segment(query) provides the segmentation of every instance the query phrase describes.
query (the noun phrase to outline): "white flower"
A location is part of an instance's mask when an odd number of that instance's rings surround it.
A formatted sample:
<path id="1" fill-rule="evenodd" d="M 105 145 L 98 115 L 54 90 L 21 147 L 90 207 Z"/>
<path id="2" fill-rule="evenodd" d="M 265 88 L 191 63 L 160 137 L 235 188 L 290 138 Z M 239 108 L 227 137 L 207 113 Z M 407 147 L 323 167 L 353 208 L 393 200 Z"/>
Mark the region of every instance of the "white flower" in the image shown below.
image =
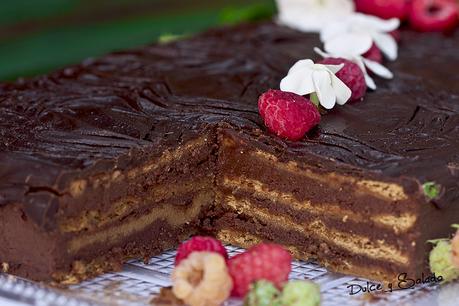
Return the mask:
<path id="1" fill-rule="evenodd" d="M 386 20 L 373 16 L 357 13 L 355 13 L 338 22 L 330 23 L 322 29 L 321 34 L 320 32 L 322 42 L 326 43 L 328 41 L 337 37 L 341 37 L 345 42 L 349 35 L 356 34 L 365 34 L 371 37 L 372 40 L 376 45 L 390 60 L 394 60 L 397 58 L 398 50 L 397 41 L 388 33 L 395 30 L 400 26 L 400 21 L 395 18 Z"/>
<path id="2" fill-rule="evenodd" d="M 343 36 L 338 36 L 326 41 L 324 46 L 325 52 L 317 48 L 313 50 L 324 58 L 333 57 L 338 57 L 347 59 L 355 63 L 360 67 L 364 74 L 366 83 L 369 88 L 373 90 L 377 89 L 374 81 L 367 72 L 368 69 L 375 74 L 383 78 L 389 79 L 393 78 L 392 72 L 379 63 L 363 57 L 362 55 L 366 53 L 372 44 L 372 39 L 370 35 L 363 33 L 350 33 Z"/>
<path id="3" fill-rule="evenodd" d="M 326 65 L 316 64 L 311 60 L 307 59 L 296 62 L 290 69 L 287 76 L 283 78 L 280 84 L 280 89 L 283 91 L 292 92 L 299 95 L 316 94 L 320 104 L 327 109 L 332 109 L 336 103 L 343 105 L 349 100 L 352 94 L 351 90 L 335 75 L 344 65 Z"/>
<path id="4" fill-rule="evenodd" d="M 355 8 L 353 0 L 276 0 L 279 12 L 278 17 L 278 22 L 282 24 L 304 32 L 319 32 L 326 24 L 341 20 L 345 17 L 353 13 Z"/>

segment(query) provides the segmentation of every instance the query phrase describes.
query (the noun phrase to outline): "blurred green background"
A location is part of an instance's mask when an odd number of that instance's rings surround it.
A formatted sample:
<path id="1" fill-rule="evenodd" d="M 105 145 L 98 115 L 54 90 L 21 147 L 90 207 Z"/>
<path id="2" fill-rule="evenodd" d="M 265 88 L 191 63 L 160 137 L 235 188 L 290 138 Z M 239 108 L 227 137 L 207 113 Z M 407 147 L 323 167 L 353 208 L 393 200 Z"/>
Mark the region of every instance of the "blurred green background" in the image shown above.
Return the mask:
<path id="1" fill-rule="evenodd" d="M 0 0 L 0 80 L 12 80 L 18 77 L 37 75 L 73 63 L 78 62 L 87 57 L 98 56 L 111 51 L 138 46 L 176 35 L 191 34 L 213 26 L 270 18 L 275 11 L 275 0 L 100 0 Z"/>

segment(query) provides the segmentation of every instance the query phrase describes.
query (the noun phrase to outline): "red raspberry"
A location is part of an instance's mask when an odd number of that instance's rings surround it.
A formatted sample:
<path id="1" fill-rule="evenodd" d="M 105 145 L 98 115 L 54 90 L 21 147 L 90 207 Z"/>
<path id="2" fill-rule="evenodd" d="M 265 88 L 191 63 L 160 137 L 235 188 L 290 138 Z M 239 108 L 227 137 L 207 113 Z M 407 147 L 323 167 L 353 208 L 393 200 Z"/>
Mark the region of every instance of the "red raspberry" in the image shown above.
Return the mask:
<path id="1" fill-rule="evenodd" d="M 388 33 L 395 39 L 397 43 L 400 43 L 401 41 L 401 34 L 400 30 L 394 30 Z"/>
<path id="2" fill-rule="evenodd" d="M 259 112 L 268 129 L 279 136 L 295 141 L 301 139 L 309 130 L 320 122 L 320 114 L 317 108 L 313 105 L 311 101 L 303 97 L 293 93 L 280 91 L 271 89 L 260 96 L 258 102 Z"/>
<path id="3" fill-rule="evenodd" d="M 279 288 L 288 280 L 288 276 L 291 271 L 291 267 L 292 255 L 281 246 L 275 244 L 261 243 L 251 248 L 244 253 L 235 256 L 229 259 L 228 264 L 229 273 L 233 280 L 233 288 L 232 295 L 238 297 L 244 297 L 249 290 L 252 283 L 259 280 L 266 280 L 271 282 Z"/>
<path id="4" fill-rule="evenodd" d="M 356 7 L 357 11 L 367 14 L 374 15 L 384 19 L 397 18 L 403 20 L 407 17 L 409 1 L 405 0 L 355 0 Z"/>
<path id="5" fill-rule="evenodd" d="M 367 88 L 363 72 L 358 65 L 346 59 L 340 58 L 327 58 L 323 60 L 318 64 L 331 65 L 337 65 L 344 64 L 344 66 L 341 70 L 336 73 L 336 76 L 348 86 L 352 90 L 352 95 L 349 101 L 356 101 L 362 99 L 366 92 Z"/>
<path id="6" fill-rule="evenodd" d="M 411 25 L 414 29 L 425 32 L 434 31 L 447 31 L 453 29 L 456 25 L 458 21 L 459 11 L 459 7 L 455 0 L 413 0 L 409 14 L 410 22 Z"/>
<path id="7" fill-rule="evenodd" d="M 226 250 L 224 246 L 223 246 L 221 242 L 211 237 L 196 236 L 181 244 L 178 249 L 175 259 L 175 264 L 177 267 L 180 262 L 188 257 L 191 253 L 201 251 L 213 252 L 218 253 L 228 260 L 228 255 Z"/>
<path id="8" fill-rule="evenodd" d="M 362 56 L 370 60 L 380 63 L 382 63 L 383 57 L 381 52 L 379 48 L 373 43 L 372 47 Z"/>

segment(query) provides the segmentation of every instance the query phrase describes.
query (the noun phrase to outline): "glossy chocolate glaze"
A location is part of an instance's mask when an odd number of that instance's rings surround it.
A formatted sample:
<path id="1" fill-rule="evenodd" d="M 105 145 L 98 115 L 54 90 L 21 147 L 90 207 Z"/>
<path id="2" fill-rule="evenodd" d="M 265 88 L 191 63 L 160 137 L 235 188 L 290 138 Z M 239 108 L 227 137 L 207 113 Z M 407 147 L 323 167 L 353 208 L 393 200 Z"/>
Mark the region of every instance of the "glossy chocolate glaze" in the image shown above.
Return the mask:
<path id="1" fill-rule="evenodd" d="M 223 123 L 275 148 L 277 154 L 293 156 L 314 156 L 319 160 L 330 161 L 340 167 L 350 167 L 364 176 L 369 173 L 392 179 L 408 178 L 418 182 L 435 181 L 443 186 L 442 196 L 435 203 L 440 209 L 459 204 L 459 51 L 459 32 L 449 38 L 439 34 L 403 33 L 399 59 L 387 66 L 396 74 L 393 81 L 378 80 L 379 90 L 367 94 L 364 101 L 337 108 L 322 117 L 322 122 L 304 140 L 297 142 L 284 141 L 266 131 L 257 112 L 257 100 L 259 95 L 270 88 L 278 88 L 281 79 L 296 60 L 317 57 L 312 50 L 314 46 L 321 46 L 317 35 L 300 33 L 268 22 L 213 30 L 190 39 L 164 45 L 153 45 L 135 50 L 113 53 L 98 59 L 90 59 L 80 64 L 35 79 L 0 85 L 0 205 L 21 202 L 27 215 L 42 226 L 59 208 L 59 197 L 67 193 L 68 184 L 72 180 L 115 169 L 125 169 L 144 158 L 150 158 L 198 136 L 206 129 L 217 127 Z"/>

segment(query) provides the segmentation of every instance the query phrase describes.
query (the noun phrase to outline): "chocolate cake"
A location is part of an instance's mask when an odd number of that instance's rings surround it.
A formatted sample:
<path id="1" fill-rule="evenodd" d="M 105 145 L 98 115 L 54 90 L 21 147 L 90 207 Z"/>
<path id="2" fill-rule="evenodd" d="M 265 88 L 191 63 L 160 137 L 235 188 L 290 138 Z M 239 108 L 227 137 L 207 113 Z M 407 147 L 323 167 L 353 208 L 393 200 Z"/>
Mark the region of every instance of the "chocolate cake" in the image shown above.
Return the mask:
<path id="1" fill-rule="evenodd" d="M 403 271 L 415 277 L 426 270 L 427 239 L 447 236 L 452 230 L 449 225 L 459 220 L 459 66 L 459 32 L 447 38 L 440 34 L 425 34 L 403 31 L 400 59 L 387 65 L 396 75 L 391 82 L 379 80 L 377 91 L 368 93 L 364 100 L 337 108 L 323 115 L 320 125 L 299 142 L 286 141 L 266 131 L 257 111 L 257 98 L 269 88 L 276 88 L 293 63 L 302 58 L 317 58 L 312 51 L 320 42 L 317 34 L 305 34 L 269 22 L 211 30 L 190 39 L 111 54 L 40 77 L 0 85 L 0 259 L 4 271 L 32 279 L 68 284 L 117 268 L 129 258 L 148 257 L 174 246 L 191 235 L 202 233 L 212 234 L 226 242 L 246 247 L 262 240 L 283 244 L 298 258 L 316 260 L 331 270 L 387 281 Z M 433 181 L 441 187 L 441 194 L 432 200 L 424 195 L 422 184 Z"/>

